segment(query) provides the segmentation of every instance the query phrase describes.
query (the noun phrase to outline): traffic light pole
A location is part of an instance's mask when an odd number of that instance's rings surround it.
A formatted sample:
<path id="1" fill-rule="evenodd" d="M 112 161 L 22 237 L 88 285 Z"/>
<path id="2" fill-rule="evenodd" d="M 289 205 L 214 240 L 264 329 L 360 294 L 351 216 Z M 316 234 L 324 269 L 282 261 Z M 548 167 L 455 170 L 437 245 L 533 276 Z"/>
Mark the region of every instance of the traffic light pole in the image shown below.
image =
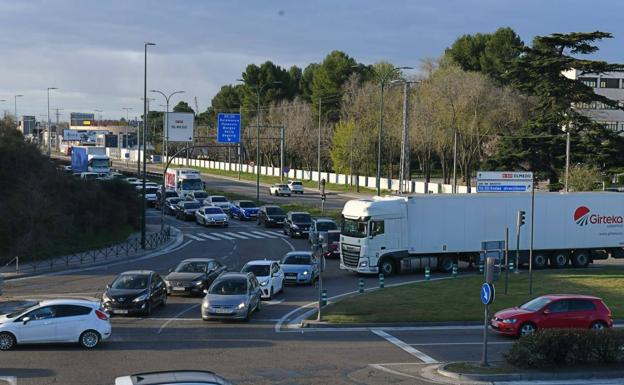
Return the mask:
<path id="1" fill-rule="evenodd" d="M 520 232 L 521 228 L 524 223 L 525 216 L 525 212 L 519 210 L 517 213 L 516 237 L 516 255 L 515 274 L 519 274 L 519 252 Z"/>

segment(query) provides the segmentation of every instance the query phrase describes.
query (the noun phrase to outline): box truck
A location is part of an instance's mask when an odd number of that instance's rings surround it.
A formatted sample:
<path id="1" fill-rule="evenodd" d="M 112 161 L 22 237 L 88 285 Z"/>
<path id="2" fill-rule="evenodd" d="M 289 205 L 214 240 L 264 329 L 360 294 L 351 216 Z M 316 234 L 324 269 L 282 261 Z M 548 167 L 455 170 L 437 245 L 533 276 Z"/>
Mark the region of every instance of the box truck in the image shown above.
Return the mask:
<path id="1" fill-rule="evenodd" d="M 98 173 L 110 173 L 110 159 L 106 152 L 106 147 L 82 146 L 73 146 L 71 154 L 71 164 L 73 173 L 93 172 Z"/>
<path id="2" fill-rule="evenodd" d="M 204 191 L 204 185 L 201 179 L 201 175 L 199 171 L 194 169 L 173 168 L 166 170 L 165 187 L 168 189 L 174 189 L 182 198 L 194 192 Z"/>
<path id="3" fill-rule="evenodd" d="M 343 218 L 340 247 L 340 268 L 359 273 L 382 273 L 389 275 L 400 272 L 419 271 L 427 266 L 448 272 L 457 261 L 478 261 L 482 242 L 505 240 L 505 229 L 509 227 L 509 243 L 510 257 L 515 257 L 517 212 L 526 211 L 526 224 L 521 227 L 519 244 L 520 264 L 528 262 L 530 235 L 531 195 L 524 193 L 479 194 L 428 195 L 409 197 L 380 197 L 352 200 L 346 203 L 342 212 Z M 548 265 L 559 268 L 571 264 L 577 267 L 585 267 L 596 259 L 624 258 L 624 194 L 609 192 L 585 193 L 535 193 L 533 267 L 539 269 Z"/>

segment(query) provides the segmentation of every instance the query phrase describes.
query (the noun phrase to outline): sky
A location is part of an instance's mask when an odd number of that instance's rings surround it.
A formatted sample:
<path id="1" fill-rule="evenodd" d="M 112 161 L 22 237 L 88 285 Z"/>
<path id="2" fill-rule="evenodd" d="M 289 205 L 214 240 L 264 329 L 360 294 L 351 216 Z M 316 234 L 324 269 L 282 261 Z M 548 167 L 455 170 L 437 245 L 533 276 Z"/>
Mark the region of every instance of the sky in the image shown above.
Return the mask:
<path id="1" fill-rule="evenodd" d="M 613 33 L 615 38 L 600 42 L 600 50 L 593 58 L 623 63 L 622 50 L 624 43 L 624 1 L 490 0 L 266 0 L 248 1 L 226 0 L 0 0 L 0 101 L 0 109 L 14 113 L 14 95 L 23 94 L 17 101 L 17 115 L 35 115 L 39 121 L 47 118 L 47 87 L 58 87 L 50 92 L 50 109 L 61 108 L 61 121 L 67 120 L 70 112 L 94 112 L 106 119 L 125 117 L 124 107 L 132 108 L 130 118 L 142 115 L 144 42 L 149 41 L 157 45 L 148 47 L 147 69 L 147 87 L 169 93 L 183 89 L 186 94 L 173 96 L 171 105 L 183 99 L 194 108 L 196 96 L 200 112 L 208 107 L 212 98 L 222 85 L 235 83 L 249 63 L 261 64 L 268 59 L 285 68 L 296 65 L 302 68 L 312 62 L 320 62 L 331 50 L 342 50 L 359 62 L 369 64 L 384 60 L 399 66 L 418 67 L 422 59 L 439 57 L 460 35 L 492 32 L 501 27 L 510 26 L 528 45 L 534 36 L 560 32 L 585 32 L 599 30 Z M 152 93 L 152 110 L 164 109 L 164 97 Z"/>

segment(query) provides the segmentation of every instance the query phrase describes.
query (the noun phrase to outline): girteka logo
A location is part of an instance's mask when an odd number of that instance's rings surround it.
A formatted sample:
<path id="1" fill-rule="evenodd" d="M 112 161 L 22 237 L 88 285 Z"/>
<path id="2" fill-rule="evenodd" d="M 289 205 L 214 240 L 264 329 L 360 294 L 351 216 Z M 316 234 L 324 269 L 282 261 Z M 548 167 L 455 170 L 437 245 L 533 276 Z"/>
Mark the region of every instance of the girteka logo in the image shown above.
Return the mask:
<path id="1" fill-rule="evenodd" d="M 585 226 L 589 224 L 620 224 L 624 223 L 624 219 L 622 216 L 610 215 L 604 215 L 592 214 L 590 209 L 584 206 L 580 206 L 575 210 L 574 215 L 574 221 L 580 226 Z"/>

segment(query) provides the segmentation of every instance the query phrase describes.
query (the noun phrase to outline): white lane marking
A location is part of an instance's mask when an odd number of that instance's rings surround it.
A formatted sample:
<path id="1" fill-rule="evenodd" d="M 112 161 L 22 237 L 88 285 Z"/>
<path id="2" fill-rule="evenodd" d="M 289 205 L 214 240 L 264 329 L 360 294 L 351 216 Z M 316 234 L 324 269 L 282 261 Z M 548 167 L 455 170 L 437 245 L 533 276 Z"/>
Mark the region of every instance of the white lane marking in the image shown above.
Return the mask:
<path id="1" fill-rule="evenodd" d="M 219 233 L 211 233 L 211 235 L 217 237 L 228 240 L 233 240 L 236 238 L 230 236 Z"/>
<path id="2" fill-rule="evenodd" d="M 168 318 L 161 318 L 155 317 L 151 318 L 137 317 L 125 317 L 121 318 L 113 318 L 113 320 L 116 324 L 117 322 L 122 323 L 126 320 L 139 320 L 148 321 L 163 322 L 167 322 L 167 323 L 180 321 L 183 322 L 191 322 L 195 321 L 200 322 L 204 322 L 200 317 L 192 318 L 188 317 Z M 267 318 L 259 319 L 254 318 L 250 318 L 250 321 L 255 322 L 261 322 L 265 323 L 274 322 L 278 319 Z"/>
<path id="3" fill-rule="evenodd" d="M 162 325 L 157 332 L 157 334 L 161 334 L 162 330 L 165 328 L 178 317 L 195 308 L 200 306 L 200 304 L 195 304 L 190 307 L 184 310 L 177 314 L 172 318 L 167 321 L 163 324 Z"/>
<path id="4" fill-rule="evenodd" d="M 265 239 L 265 237 L 257 235 L 258 234 L 253 234 L 249 232 L 240 232 L 240 234 L 257 239 Z"/>
<path id="5" fill-rule="evenodd" d="M 411 346 L 444 346 L 465 345 L 481 345 L 484 343 L 482 342 L 442 342 L 440 343 L 418 343 L 408 344 Z M 489 341 L 488 343 L 489 345 L 498 344 L 502 345 L 505 344 L 512 344 L 515 342 L 511 341 Z"/>
<path id="6" fill-rule="evenodd" d="M 188 241 L 187 241 L 183 244 L 169 251 L 169 253 L 173 253 L 176 252 L 181 249 L 189 245 L 189 244 L 193 242 L 190 240 Z"/>
<path id="7" fill-rule="evenodd" d="M 284 302 L 284 299 L 280 299 L 282 300 L 274 300 L 263 302 L 263 305 L 276 305 L 281 303 Z"/>
<path id="8" fill-rule="evenodd" d="M 241 234 L 232 232 L 225 232 L 225 234 L 238 238 L 247 240 L 251 238 L 249 238 Z"/>
<path id="9" fill-rule="evenodd" d="M 596 379 L 574 380 L 555 380 L 533 381 L 534 380 L 526 381 L 496 381 L 496 385 L 589 385 L 587 384 L 596 385 L 620 385 L 624 382 L 624 378 L 613 378 L 611 379 Z"/>
<path id="10" fill-rule="evenodd" d="M 291 238 L 287 235 L 286 235 L 279 231 L 275 230 L 269 232 L 273 234 L 274 235 L 276 235 L 280 237 L 287 238 Z"/>
<path id="11" fill-rule="evenodd" d="M 419 377 L 417 377 L 404 373 L 390 369 L 378 364 L 369 364 L 369 366 L 375 369 L 385 372 L 395 375 L 404 377 L 413 378 L 415 379 Z"/>
<path id="12" fill-rule="evenodd" d="M 379 329 L 372 329 L 371 331 L 378 336 L 384 339 L 408 353 L 419 359 L 425 363 L 432 364 L 439 362 L 433 358 L 409 345 L 397 338 Z"/>
<path id="13" fill-rule="evenodd" d="M 266 238 L 279 238 L 271 234 L 264 232 L 257 231 L 253 231 L 251 232 L 262 236 Z"/>
<path id="14" fill-rule="evenodd" d="M 183 234 L 187 237 L 197 241 L 201 241 L 201 242 L 205 241 L 205 240 L 201 238 L 191 234 L 185 233 L 187 234 Z"/>
<path id="15" fill-rule="evenodd" d="M 205 238 L 208 239 L 216 241 L 220 241 L 222 239 L 215 237 L 214 237 L 205 233 L 197 233 L 197 235 Z"/>
<path id="16" fill-rule="evenodd" d="M 291 251 L 295 251 L 296 250 L 294 246 L 294 245 L 287 240 L 282 238 L 279 238 L 283 241 L 290 247 Z"/>

